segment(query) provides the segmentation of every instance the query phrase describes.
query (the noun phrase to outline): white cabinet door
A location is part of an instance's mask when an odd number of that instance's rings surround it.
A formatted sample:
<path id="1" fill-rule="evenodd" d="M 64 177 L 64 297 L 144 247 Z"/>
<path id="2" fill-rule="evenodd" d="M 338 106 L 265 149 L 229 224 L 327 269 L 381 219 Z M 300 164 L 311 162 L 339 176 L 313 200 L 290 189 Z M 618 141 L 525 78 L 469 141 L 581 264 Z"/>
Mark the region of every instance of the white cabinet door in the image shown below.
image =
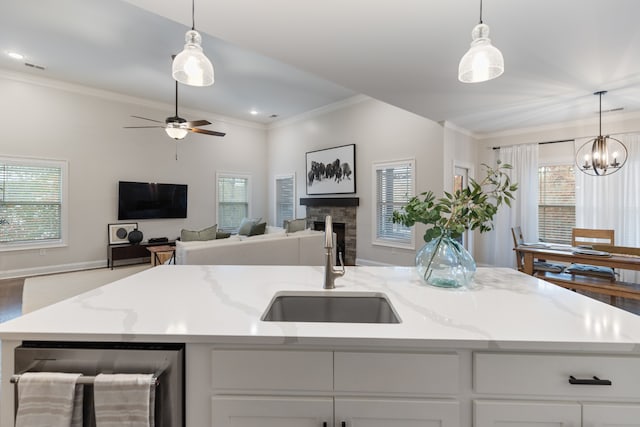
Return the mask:
<path id="1" fill-rule="evenodd" d="M 333 399 L 329 397 L 251 396 L 213 396 L 212 401 L 212 427 L 332 427 L 333 411 Z"/>
<path id="2" fill-rule="evenodd" d="M 341 398 L 335 397 L 335 427 L 456 427 L 460 426 L 459 415 L 459 405 L 456 400 L 403 399 L 363 398 Z"/>
<path id="3" fill-rule="evenodd" d="M 640 427 L 640 405 L 630 404 L 583 404 L 583 427 Z"/>
<path id="4" fill-rule="evenodd" d="M 575 403 L 537 402 L 475 400 L 474 405 L 474 427 L 502 427 L 506 426 L 513 427 L 581 427 L 581 404 Z"/>

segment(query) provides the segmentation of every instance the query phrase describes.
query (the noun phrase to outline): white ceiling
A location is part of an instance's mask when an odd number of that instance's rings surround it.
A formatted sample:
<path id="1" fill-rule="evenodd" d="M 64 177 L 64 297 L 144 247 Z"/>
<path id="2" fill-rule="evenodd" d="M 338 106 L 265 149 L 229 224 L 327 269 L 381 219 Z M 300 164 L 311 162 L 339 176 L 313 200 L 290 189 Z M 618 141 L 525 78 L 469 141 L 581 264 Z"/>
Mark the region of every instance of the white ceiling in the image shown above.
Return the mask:
<path id="1" fill-rule="evenodd" d="M 640 0 L 484 0 L 483 21 L 491 27 L 491 39 L 505 57 L 505 75 L 482 84 L 464 84 L 457 81 L 457 65 L 470 43 L 470 32 L 479 19 L 479 0 L 326 0 L 313 2 L 301 0 L 239 0 L 227 1 L 197 0 L 195 5 L 197 30 L 205 34 L 203 48 L 216 68 L 216 83 L 209 88 L 181 88 L 181 106 L 269 124 L 271 113 L 285 118 L 362 93 L 437 121 L 446 120 L 479 134 L 597 117 L 598 100 L 593 91 L 609 90 L 603 99 L 603 110 L 623 107 L 625 113 L 640 111 Z M 0 66 L 169 103 L 173 101 L 173 82 L 170 77 L 170 55 L 182 49 L 184 33 L 191 25 L 191 0 L 58 0 L 54 1 L 22 0 L 5 3 L 0 19 L 0 51 L 17 50 L 27 54 L 27 61 L 46 67 L 45 71 L 30 69 L 2 54 Z M 249 116 L 251 107 L 259 111 L 259 116 Z"/>

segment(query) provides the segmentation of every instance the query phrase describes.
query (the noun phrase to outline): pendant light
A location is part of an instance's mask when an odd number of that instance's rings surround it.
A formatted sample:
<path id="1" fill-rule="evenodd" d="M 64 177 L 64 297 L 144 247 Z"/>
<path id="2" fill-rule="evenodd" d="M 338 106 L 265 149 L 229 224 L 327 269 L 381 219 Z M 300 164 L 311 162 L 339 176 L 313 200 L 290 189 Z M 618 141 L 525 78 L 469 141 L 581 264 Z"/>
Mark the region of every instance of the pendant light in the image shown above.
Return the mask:
<path id="1" fill-rule="evenodd" d="M 214 71 L 213 66 L 209 59 L 204 55 L 201 45 L 202 41 L 202 37 L 195 29 L 195 21 L 194 4 L 195 0 L 192 0 L 192 29 L 186 32 L 184 49 L 175 57 L 172 67 L 172 75 L 174 79 L 183 84 L 194 86 L 211 86 L 214 82 Z"/>
<path id="2" fill-rule="evenodd" d="M 491 44 L 489 37 L 489 26 L 483 23 L 482 18 L 482 0 L 480 0 L 480 19 L 479 24 L 474 27 L 472 31 L 472 38 L 471 47 L 462 58 L 459 63 L 458 80 L 464 83 L 475 83 L 487 81 L 495 78 L 504 73 L 504 60 L 501 52 Z"/>
<path id="3" fill-rule="evenodd" d="M 599 96 L 599 135 L 594 139 L 588 141 L 579 148 L 576 154 L 576 164 L 579 170 L 586 174 L 594 176 L 600 176 L 609 175 L 619 170 L 626 162 L 628 154 L 626 146 L 619 140 L 608 136 L 602 136 L 602 96 L 608 91 L 600 91 L 593 94 Z"/>

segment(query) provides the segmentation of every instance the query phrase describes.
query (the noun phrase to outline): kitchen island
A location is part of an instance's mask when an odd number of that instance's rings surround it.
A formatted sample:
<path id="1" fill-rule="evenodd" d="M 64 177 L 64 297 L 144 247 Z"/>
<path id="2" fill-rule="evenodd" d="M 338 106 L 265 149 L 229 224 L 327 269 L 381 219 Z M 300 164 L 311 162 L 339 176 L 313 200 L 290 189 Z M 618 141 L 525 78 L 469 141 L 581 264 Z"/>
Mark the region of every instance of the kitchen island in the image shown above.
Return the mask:
<path id="1" fill-rule="evenodd" d="M 300 266 L 158 266 L 0 325 L 2 344 L 2 384 L 0 425 L 12 425 L 14 402 L 9 376 L 14 373 L 14 350 L 22 341 L 186 343 L 186 425 L 226 427 L 286 425 L 342 427 L 378 425 L 401 426 L 427 425 L 458 426 L 528 425 L 599 426 L 640 426 L 640 317 L 510 269 L 479 268 L 470 290 L 440 289 L 423 285 L 413 267 L 348 267 L 345 276 L 336 280 L 336 290 L 322 290 L 324 268 Z M 282 292 L 345 293 L 380 293 L 386 296 L 401 321 L 394 324 L 287 322 L 268 322 L 260 320 L 275 295 Z"/>

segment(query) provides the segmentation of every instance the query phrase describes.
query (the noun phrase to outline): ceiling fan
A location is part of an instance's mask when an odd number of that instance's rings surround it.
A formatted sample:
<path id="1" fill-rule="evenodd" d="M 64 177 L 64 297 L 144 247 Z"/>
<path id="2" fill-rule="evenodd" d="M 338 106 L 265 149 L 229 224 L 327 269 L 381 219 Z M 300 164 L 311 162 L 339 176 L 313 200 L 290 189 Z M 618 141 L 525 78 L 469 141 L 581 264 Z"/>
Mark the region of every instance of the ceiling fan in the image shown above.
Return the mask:
<path id="1" fill-rule="evenodd" d="M 139 116 L 132 115 L 132 117 L 157 123 L 163 125 L 135 126 L 126 126 L 123 128 L 164 128 L 167 134 L 171 137 L 177 140 L 181 140 L 190 132 L 215 136 L 224 137 L 226 133 L 197 128 L 199 126 L 203 126 L 211 124 L 211 122 L 204 120 L 187 121 L 187 120 L 178 116 L 178 83 L 176 80 L 175 85 L 175 116 L 167 117 L 164 122 Z"/>

